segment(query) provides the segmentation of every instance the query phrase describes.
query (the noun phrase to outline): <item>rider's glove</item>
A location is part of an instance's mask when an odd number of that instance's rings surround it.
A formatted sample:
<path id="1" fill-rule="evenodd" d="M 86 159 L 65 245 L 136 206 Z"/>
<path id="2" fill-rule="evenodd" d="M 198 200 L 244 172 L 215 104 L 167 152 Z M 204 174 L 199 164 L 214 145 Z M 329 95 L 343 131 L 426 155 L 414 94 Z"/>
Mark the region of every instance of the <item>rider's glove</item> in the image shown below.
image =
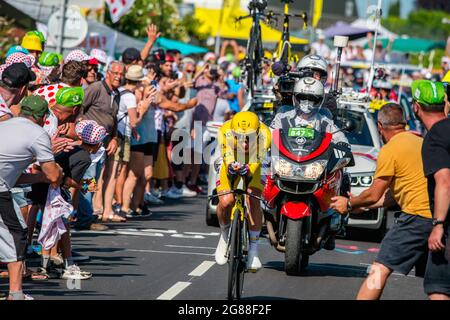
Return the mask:
<path id="1" fill-rule="evenodd" d="M 229 175 L 236 175 L 241 167 L 240 163 L 235 161 L 228 165 L 228 171 Z"/>
<path id="2" fill-rule="evenodd" d="M 239 171 L 239 175 L 242 176 L 247 176 L 248 172 L 249 174 L 249 169 L 250 169 L 248 164 L 244 164 L 246 165 L 242 165 Z"/>

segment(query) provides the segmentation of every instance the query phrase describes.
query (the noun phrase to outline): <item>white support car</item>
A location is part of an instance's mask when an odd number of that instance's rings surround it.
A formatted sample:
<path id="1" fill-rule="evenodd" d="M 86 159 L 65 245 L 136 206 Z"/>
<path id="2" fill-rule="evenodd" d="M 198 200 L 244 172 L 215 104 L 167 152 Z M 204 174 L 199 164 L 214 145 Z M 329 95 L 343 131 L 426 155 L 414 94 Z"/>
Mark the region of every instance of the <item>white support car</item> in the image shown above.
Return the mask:
<path id="1" fill-rule="evenodd" d="M 340 127 L 340 122 L 350 118 L 356 122 L 356 129 L 350 133 L 345 133 L 351 145 L 355 160 L 355 166 L 347 169 L 352 178 L 352 193 L 358 195 L 372 184 L 374 174 L 376 166 L 376 159 L 381 147 L 381 143 L 374 118 L 369 111 L 369 104 L 363 96 L 354 96 L 345 93 L 338 99 L 338 116 L 337 123 Z M 386 228 L 386 209 L 378 209 L 355 215 L 350 215 L 348 227 L 373 230 L 377 238 L 381 239 L 384 235 Z M 272 108 L 275 97 L 268 95 L 255 98 L 253 102 L 248 104 L 245 109 L 257 113 L 262 121 L 269 126 L 273 117 Z M 215 201 L 208 201 L 206 212 L 206 224 L 217 226 L 216 206 L 217 200 Z M 217 174 L 213 165 L 209 169 L 208 179 L 209 183 L 208 188 L 208 195 L 216 194 L 216 189 Z M 211 122 L 207 124 L 209 135 L 216 136 L 219 129 L 223 123 Z M 221 155 L 217 149 L 211 160 L 212 164 Z"/>
<path id="2" fill-rule="evenodd" d="M 366 95 L 349 92 L 345 92 L 338 98 L 338 115 L 337 124 L 345 119 L 352 119 L 356 124 L 356 129 L 350 133 L 345 133 L 351 146 L 355 161 L 355 166 L 347 169 L 351 176 L 351 191 L 353 195 L 358 195 L 369 187 L 373 181 L 373 177 L 376 167 L 376 162 L 382 143 L 377 130 L 376 122 L 371 112 L 369 112 L 369 101 Z M 375 236 L 378 240 L 382 239 L 386 231 L 386 216 L 387 210 L 383 208 L 371 210 L 360 214 L 351 214 L 348 223 L 348 227 L 373 230 Z"/>

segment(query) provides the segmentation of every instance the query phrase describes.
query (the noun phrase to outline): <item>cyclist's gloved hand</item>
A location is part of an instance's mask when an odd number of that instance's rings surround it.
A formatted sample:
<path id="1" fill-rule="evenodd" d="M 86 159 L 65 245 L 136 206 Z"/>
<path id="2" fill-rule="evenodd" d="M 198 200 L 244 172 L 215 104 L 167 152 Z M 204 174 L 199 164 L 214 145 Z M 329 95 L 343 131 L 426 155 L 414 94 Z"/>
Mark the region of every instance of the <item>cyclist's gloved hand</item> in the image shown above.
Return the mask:
<path id="1" fill-rule="evenodd" d="M 240 169 L 243 166 L 238 162 L 234 161 L 228 165 L 228 172 L 230 175 L 234 175 L 238 174 Z"/>
<path id="2" fill-rule="evenodd" d="M 245 165 L 242 165 L 239 171 L 239 175 L 242 176 L 247 176 L 247 175 L 249 172 L 249 165 L 247 164 L 243 164 Z"/>

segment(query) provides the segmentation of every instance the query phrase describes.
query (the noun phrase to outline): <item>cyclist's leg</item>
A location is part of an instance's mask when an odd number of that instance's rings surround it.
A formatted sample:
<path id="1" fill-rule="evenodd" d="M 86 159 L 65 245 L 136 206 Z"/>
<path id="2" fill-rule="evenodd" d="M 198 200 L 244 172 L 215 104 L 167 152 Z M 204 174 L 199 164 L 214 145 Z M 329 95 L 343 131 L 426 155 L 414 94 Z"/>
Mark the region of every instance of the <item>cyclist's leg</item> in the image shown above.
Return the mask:
<path id="1" fill-rule="evenodd" d="M 262 265 L 258 256 L 258 245 L 259 237 L 261 232 L 262 224 L 262 219 L 263 215 L 260 200 L 253 198 L 248 197 L 247 202 L 249 210 L 248 215 L 250 243 L 249 250 L 249 254 L 247 263 L 247 267 L 249 270 L 256 271 L 260 269 Z M 253 175 L 252 179 L 248 186 L 248 192 L 256 196 L 260 197 L 264 186 L 264 183 L 261 178 L 261 171 L 259 168 Z"/>
<path id="2" fill-rule="evenodd" d="M 235 199 L 233 194 L 229 194 L 225 195 L 219 196 L 219 203 L 217 207 L 217 215 L 221 230 L 221 233 L 218 245 L 215 253 L 215 257 L 217 264 L 222 265 L 227 262 L 226 253 L 227 248 L 228 236 L 230 225 L 230 219 L 231 211 L 235 203 Z M 228 177 L 227 172 L 226 166 L 222 164 L 219 173 L 219 177 L 216 184 L 217 186 L 217 192 L 219 195 L 223 193 L 229 192 L 231 189 L 231 185 Z"/>

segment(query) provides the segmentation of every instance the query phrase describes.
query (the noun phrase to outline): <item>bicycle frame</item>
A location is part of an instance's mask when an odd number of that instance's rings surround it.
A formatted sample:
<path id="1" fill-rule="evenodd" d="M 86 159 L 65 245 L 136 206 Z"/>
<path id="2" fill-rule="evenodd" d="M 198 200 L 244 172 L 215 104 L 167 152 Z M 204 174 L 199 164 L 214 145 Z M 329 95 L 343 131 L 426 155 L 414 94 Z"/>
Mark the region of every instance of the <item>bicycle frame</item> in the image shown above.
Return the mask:
<path id="1" fill-rule="evenodd" d="M 283 16 L 284 18 L 283 23 L 283 27 L 282 36 L 278 44 L 276 54 L 278 58 L 278 61 L 282 62 L 286 67 L 292 59 L 291 52 L 292 46 L 290 42 L 290 33 L 289 29 L 290 23 L 290 17 L 298 17 L 302 19 L 306 27 L 307 23 L 307 16 L 306 12 L 301 13 L 303 14 L 295 15 L 289 14 L 289 3 L 294 2 L 290 0 L 281 0 L 285 3 L 284 6 L 284 12 Z M 271 11 L 268 15 L 270 20 L 273 16 L 281 15 L 282 14 L 277 14 Z"/>

